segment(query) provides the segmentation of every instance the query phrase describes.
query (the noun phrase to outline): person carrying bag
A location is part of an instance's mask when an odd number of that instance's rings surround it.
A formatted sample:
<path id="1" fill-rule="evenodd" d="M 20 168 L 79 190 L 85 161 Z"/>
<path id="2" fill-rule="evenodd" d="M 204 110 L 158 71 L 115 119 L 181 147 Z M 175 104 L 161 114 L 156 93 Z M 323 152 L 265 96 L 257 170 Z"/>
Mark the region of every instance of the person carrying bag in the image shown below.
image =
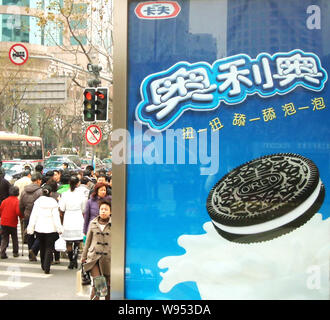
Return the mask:
<path id="1" fill-rule="evenodd" d="M 64 237 L 60 236 L 59 237 L 55 242 L 54 247 L 55 251 L 60 252 L 65 252 L 66 250 L 66 241 L 62 238 Z"/>
<path id="2" fill-rule="evenodd" d="M 89 272 L 85 271 L 84 266 L 84 264 L 81 264 L 81 283 L 83 286 L 90 285 L 91 283 L 91 279 L 90 274 Z"/>
<path id="3" fill-rule="evenodd" d="M 93 278 L 92 285 L 91 300 L 99 300 L 100 297 L 105 297 L 105 300 L 110 300 L 110 270 L 111 256 L 110 258 L 111 250 L 111 202 L 105 198 L 99 201 L 99 215 L 91 221 L 87 235 L 86 242 L 83 251 L 81 260 L 84 271 L 89 272 Z"/>
<path id="4" fill-rule="evenodd" d="M 50 196 L 52 191 L 51 186 L 45 184 L 42 189 L 42 196 L 37 199 L 34 204 L 29 221 L 27 229 L 27 233 L 31 235 L 36 234 L 38 239 L 40 243 L 40 257 L 41 267 L 45 274 L 50 274 L 50 269 L 51 263 L 53 250 L 55 242 L 63 232 L 63 228 L 61 224 L 59 214 L 57 201 Z"/>
<path id="5" fill-rule="evenodd" d="M 84 264 L 81 264 L 81 266 L 79 270 L 77 271 L 76 276 L 76 286 L 77 294 L 80 295 L 88 295 L 89 289 L 89 285 L 91 285 L 91 279 L 90 272 L 85 271 L 84 266 Z"/>

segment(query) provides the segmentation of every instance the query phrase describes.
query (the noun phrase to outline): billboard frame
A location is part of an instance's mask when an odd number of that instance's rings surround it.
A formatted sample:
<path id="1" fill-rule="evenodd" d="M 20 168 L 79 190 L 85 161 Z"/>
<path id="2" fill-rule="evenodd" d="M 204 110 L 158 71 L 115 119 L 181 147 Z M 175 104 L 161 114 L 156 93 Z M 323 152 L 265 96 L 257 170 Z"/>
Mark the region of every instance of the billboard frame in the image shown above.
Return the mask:
<path id="1" fill-rule="evenodd" d="M 114 183 L 112 191 L 112 229 L 111 276 L 111 299 L 116 300 L 120 300 L 125 299 L 125 248 L 126 230 L 125 226 L 126 222 L 126 163 L 121 164 L 117 164 L 113 166 L 113 177 Z M 113 33 L 114 41 L 114 61 L 113 84 L 113 130 L 122 129 L 127 129 L 127 76 L 128 54 L 128 8 L 129 0 L 114 0 L 114 29 Z"/>
<path id="2" fill-rule="evenodd" d="M 113 125 L 114 130 L 121 129 L 127 132 L 128 124 L 128 104 L 130 97 L 128 97 L 128 71 L 132 63 L 129 59 L 128 52 L 128 47 L 129 31 L 128 27 L 131 22 L 128 10 L 130 4 L 132 4 L 132 0 L 128 0 L 122 1 L 118 0 L 114 0 L 114 38 L 115 42 L 114 59 L 114 102 Z M 115 165 L 113 171 L 115 183 L 113 191 L 113 219 L 112 264 L 111 268 L 112 282 L 112 299 L 126 299 L 126 294 L 130 295 L 129 289 L 130 281 L 127 277 L 127 292 L 125 292 L 126 278 L 125 280 L 126 254 L 126 219 L 127 205 L 131 197 L 127 198 L 127 191 L 130 192 L 127 184 L 127 175 L 130 171 L 129 167 L 127 168 L 125 164 Z M 278 140 L 271 139 L 259 141 L 264 144 L 262 149 L 275 149 L 264 145 Z M 139 261 L 140 257 L 137 254 L 134 258 Z M 250 54 L 249 58 L 254 59 L 255 55 Z M 302 149 L 297 144 L 294 149 Z M 274 49 L 276 54 L 283 53 Z M 250 122 L 258 119 L 251 117 Z M 258 145 L 256 150 L 263 151 Z M 130 256 L 127 255 L 128 267 Z M 290 55 L 295 48 L 291 48 Z M 248 156 L 254 152 L 247 152 Z M 291 141 L 284 137 L 285 141 Z M 130 239 L 136 241 L 136 237 Z M 291 140 L 295 143 L 300 141 Z M 247 161 L 253 158 L 246 158 Z M 311 147 L 310 152 L 314 152 Z M 225 58 L 231 57 L 230 54 Z M 281 147 L 281 153 L 283 148 L 288 147 Z M 269 139 L 267 135 L 265 139 Z M 129 175 L 128 179 L 132 179 Z"/>

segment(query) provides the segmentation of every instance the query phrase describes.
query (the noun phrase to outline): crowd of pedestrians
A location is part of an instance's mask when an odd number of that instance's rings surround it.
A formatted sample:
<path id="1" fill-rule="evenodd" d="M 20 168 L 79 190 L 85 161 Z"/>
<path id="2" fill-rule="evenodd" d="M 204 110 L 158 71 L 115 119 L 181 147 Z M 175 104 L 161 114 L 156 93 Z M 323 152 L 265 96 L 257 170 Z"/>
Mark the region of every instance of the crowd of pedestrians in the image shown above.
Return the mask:
<path id="1" fill-rule="evenodd" d="M 1 229 L 0 235 L 1 247 L 1 259 L 8 258 L 6 251 L 11 236 L 13 247 L 13 257 L 19 257 L 17 226 L 20 220 L 22 233 L 23 243 L 27 244 L 29 261 L 37 261 L 39 252 L 41 267 L 44 273 L 49 274 L 52 264 L 60 264 L 60 252 L 55 250 L 55 243 L 60 237 L 66 241 L 66 253 L 69 260 L 68 269 L 78 268 L 78 260 L 80 249 L 82 250 L 81 261 L 84 265 L 84 270 L 90 273 L 93 279 L 104 275 L 107 283 L 107 293 L 104 299 L 110 299 L 110 255 L 111 245 L 110 241 L 111 233 L 111 193 L 112 185 L 111 172 L 103 170 L 94 173 L 93 167 L 89 166 L 79 173 L 71 172 L 63 166 L 63 170 L 49 171 L 44 175 L 42 165 L 37 165 L 32 173 L 27 166 L 21 176 L 12 186 L 5 178 L 5 172 L 0 163 L 0 207 Z M 91 293 L 91 299 L 98 299 L 93 285 Z"/>

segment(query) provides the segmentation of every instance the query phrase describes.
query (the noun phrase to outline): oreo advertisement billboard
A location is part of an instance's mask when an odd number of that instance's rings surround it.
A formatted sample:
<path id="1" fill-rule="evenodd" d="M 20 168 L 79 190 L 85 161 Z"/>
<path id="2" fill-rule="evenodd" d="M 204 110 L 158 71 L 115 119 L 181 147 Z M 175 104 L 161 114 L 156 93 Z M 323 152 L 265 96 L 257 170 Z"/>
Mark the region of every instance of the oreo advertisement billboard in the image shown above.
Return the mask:
<path id="1" fill-rule="evenodd" d="M 151 2 L 129 1 L 128 20 L 127 134 L 129 141 L 127 150 L 125 287 L 126 299 L 329 299 L 330 187 L 330 90 L 329 81 L 330 59 L 330 2 L 323 0 L 298 0 L 286 1 L 256 0 L 252 1 L 230 0 L 179 0 Z M 121 144 L 113 148 L 113 157 L 120 153 Z M 112 139 L 119 140 L 120 133 L 113 132 Z"/>

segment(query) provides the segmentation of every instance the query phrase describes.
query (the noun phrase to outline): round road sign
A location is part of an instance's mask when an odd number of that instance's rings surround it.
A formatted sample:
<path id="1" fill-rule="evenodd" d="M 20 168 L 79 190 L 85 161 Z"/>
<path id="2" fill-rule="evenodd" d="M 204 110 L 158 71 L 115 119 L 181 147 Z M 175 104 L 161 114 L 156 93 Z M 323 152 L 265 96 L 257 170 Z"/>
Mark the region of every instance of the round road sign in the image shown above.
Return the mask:
<path id="1" fill-rule="evenodd" d="M 85 137 L 87 142 L 92 145 L 96 145 L 101 142 L 102 137 L 102 133 L 100 128 L 96 125 L 90 125 L 86 130 Z"/>
<path id="2" fill-rule="evenodd" d="M 15 44 L 10 48 L 9 53 L 9 57 L 10 61 L 16 65 L 23 65 L 28 59 L 28 51 L 26 47 L 24 45 L 20 44 Z"/>

